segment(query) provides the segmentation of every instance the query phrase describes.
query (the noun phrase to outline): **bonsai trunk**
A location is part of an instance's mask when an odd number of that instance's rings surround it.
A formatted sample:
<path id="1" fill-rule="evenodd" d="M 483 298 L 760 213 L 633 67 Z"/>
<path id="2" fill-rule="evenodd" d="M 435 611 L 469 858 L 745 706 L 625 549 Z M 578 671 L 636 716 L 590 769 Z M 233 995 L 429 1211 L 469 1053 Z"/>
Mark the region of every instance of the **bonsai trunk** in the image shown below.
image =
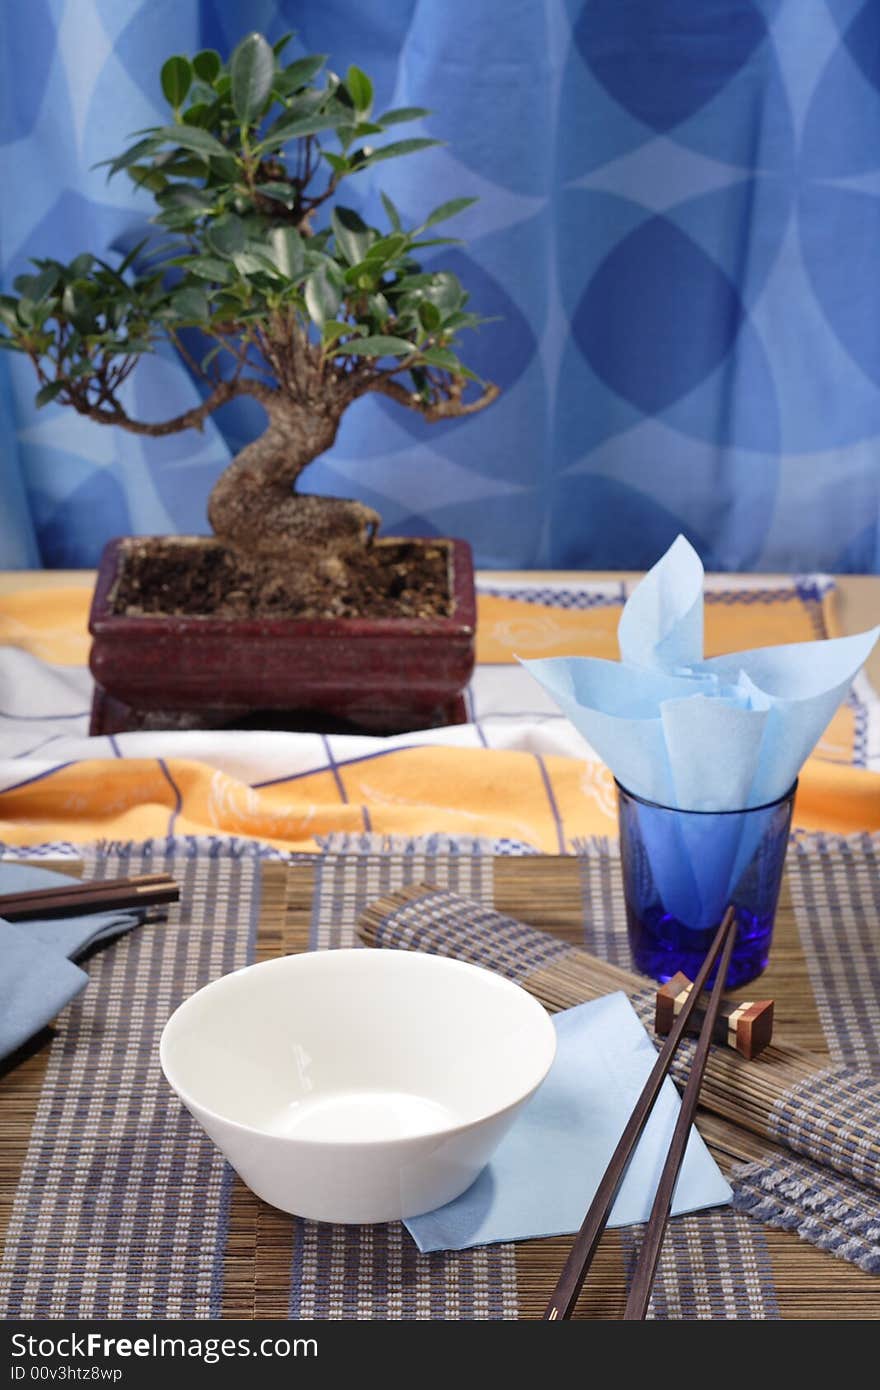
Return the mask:
<path id="1" fill-rule="evenodd" d="M 334 443 L 343 409 L 317 404 L 309 409 L 284 400 L 265 403 L 269 421 L 264 433 L 241 451 L 217 481 L 208 501 L 208 517 L 215 534 L 224 544 L 258 565 L 260 570 L 282 574 L 305 563 L 318 564 L 328 579 L 342 577 L 346 553 L 362 549 L 370 542 L 381 519 L 375 511 L 357 501 L 295 493 L 295 486 L 304 468 Z"/>

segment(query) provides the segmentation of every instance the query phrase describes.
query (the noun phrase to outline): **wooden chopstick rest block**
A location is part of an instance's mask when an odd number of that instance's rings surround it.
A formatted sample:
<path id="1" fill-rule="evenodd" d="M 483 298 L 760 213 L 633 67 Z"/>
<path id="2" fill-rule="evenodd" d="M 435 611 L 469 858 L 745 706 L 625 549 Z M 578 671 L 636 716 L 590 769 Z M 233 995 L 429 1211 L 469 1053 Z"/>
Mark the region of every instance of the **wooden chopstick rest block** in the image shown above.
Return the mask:
<path id="1" fill-rule="evenodd" d="M 713 1031 L 713 1041 L 733 1049 L 749 1060 L 759 1055 L 772 1041 L 774 1000 L 756 1001 L 723 1001 Z M 655 1030 L 660 1037 L 668 1034 L 692 988 L 692 982 L 680 971 L 661 987 L 656 993 Z M 692 1015 L 686 1031 L 691 1035 L 699 1032 L 705 1012 L 699 1005 Z"/>

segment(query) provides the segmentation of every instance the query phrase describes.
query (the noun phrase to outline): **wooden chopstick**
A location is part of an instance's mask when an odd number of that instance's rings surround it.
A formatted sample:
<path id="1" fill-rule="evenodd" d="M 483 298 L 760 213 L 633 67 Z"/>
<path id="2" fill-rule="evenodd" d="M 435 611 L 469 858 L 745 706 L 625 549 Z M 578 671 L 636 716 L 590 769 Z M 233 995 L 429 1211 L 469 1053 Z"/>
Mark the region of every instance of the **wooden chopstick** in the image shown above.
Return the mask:
<path id="1" fill-rule="evenodd" d="M 737 932 L 733 925 L 727 933 L 716 978 L 711 993 L 681 1102 L 675 1128 L 659 1182 L 637 1262 L 624 1313 L 624 1320 L 645 1320 L 670 1211 L 674 1190 L 683 1160 L 697 1106 L 703 1077 Z"/>
<path id="2" fill-rule="evenodd" d="M 736 933 L 734 909 L 729 906 L 689 995 L 676 1019 L 623 1131 L 572 1247 L 543 1316 L 544 1320 L 565 1320 L 570 1318 L 608 1220 L 615 1195 L 668 1072 L 674 1055 L 685 1032 L 690 1018 L 718 956 L 728 939 L 734 941 Z M 726 973 L 719 970 L 722 988 Z"/>
<path id="3" fill-rule="evenodd" d="M 46 889 L 0 895 L 0 917 L 10 921 L 23 921 L 130 907 L 146 908 L 179 901 L 179 887 L 169 874 L 153 874 L 121 879 L 83 882 L 74 880 L 68 885 L 59 885 Z"/>

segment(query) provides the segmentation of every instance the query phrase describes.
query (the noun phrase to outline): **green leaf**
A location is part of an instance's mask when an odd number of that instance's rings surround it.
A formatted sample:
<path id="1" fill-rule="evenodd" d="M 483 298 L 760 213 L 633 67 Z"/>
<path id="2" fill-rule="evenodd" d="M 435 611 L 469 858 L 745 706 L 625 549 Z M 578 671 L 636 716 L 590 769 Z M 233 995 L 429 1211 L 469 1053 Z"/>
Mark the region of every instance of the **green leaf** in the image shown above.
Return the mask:
<path id="1" fill-rule="evenodd" d="M 424 328 L 429 332 L 434 332 L 440 328 L 442 321 L 440 312 L 436 305 L 426 300 L 421 303 L 419 307 L 419 317 Z"/>
<path id="2" fill-rule="evenodd" d="M 242 125 L 249 125 L 261 112 L 270 94 L 275 71 L 275 63 L 273 50 L 263 35 L 253 32 L 240 42 L 230 59 L 231 93 L 233 107 Z"/>
<path id="3" fill-rule="evenodd" d="M 368 113 L 371 108 L 373 99 L 373 84 L 363 71 L 356 66 L 352 65 L 348 69 L 345 80 L 345 86 L 354 103 L 356 110 L 360 113 Z"/>
<path id="4" fill-rule="evenodd" d="M 383 126 L 399 123 L 403 123 L 422 118 L 431 114 L 428 109 L 420 107 L 402 107 L 389 110 L 376 118 L 379 124 Z"/>
<path id="5" fill-rule="evenodd" d="M 81 253 L 72 260 L 67 268 L 67 275 L 73 278 L 80 278 L 87 275 L 91 269 L 95 259 L 91 253 Z"/>
<path id="6" fill-rule="evenodd" d="M 213 85 L 222 68 L 222 61 L 219 53 L 212 49 L 204 49 L 194 56 L 192 63 L 193 68 L 198 78 L 204 82 Z"/>
<path id="7" fill-rule="evenodd" d="M 334 283 L 326 266 L 319 266 L 308 278 L 305 285 L 305 294 L 306 306 L 311 319 L 318 326 L 322 328 L 325 321 L 334 318 L 342 299 L 341 289 Z"/>
<path id="8" fill-rule="evenodd" d="M 322 341 L 325 346 L 335 343 L 340 337 L 348 335 L 362 335 L 366 333 L 366 328 L 361 325 L 353 325 L 349 323 L 331 319 L 324 324 L 321 331 Z"/>
<path id="9" fill-rule="evenodd" d="M 188 95 L 188 100 L 191 106 L 195 104 L 208 104 L 213 107 L 217 107 L 217 96 L 212 84 L 201 80 L 196 77 Z"/>
<path id="10" fill-rule="evenodd" d="M 19 324 L 29 328 L 33 325 L 34 319 L 35 306 L 32 300 L 24 294 L 18 301 L 16 307 L 16 313 Z"/>
<path id="11" fill-rule="evenodd" d="M 172 207 L 188 208 L 198 212 L 204 212 L 212 206 L 214 201 L 210 193 L 201 187 L 185 183 L 169 184 L 158 196 L 156 200 L 162 207 Z"/>
<path id="12" fill-rule="evenodd" d="M 223 257 L 231 257 L 244 249 L 246 238 L 245 228 L 240 219 L 232 215 L 209 225 L 206 231 L 205 237 L 209 247 Z"/>
<path id="13" fill-rule="evenodd" d="M 397 141 L 377 149 L 364 148 L 361 152 L 362 157 L 355 160 L 356 168 L 361 169 L 380 161 L 414 153 L 443 143 L 437 140 L 424 137 Z"/>
<path id="14" fill-rule="evenodd" d="M 190 127 L 182 126 L 161 127 L 156 132 L 155 141 L 172 144 L 192 151 L 205 157 L 216 157 L 229 158 L 230 151 L 218 140 L 208 132 L 196 127 Z"/>
<path id="15" fill-rule="evenodd" d="M 404 232 L 395 232 L 374 240 L 367 253 L 366 260 L 377 262 L 384 264 L 398 256 L 408 245 L 410 239 Z"/>
<path id="16" fill-rule="evenodd" d="M 29 298 L 38 303 L 48 297 L 57 284 L 59 276 L 57 270 L 48 269 L 35 276 L 31 277 L 29 289 Z"/>
<path id="17" fill-rule="evenodd" d="M 322 151 L 324 157 L 338 176 L 343 176 L 350 171 L 352 166 L 347 158 L 341 155 L 326 151 Z"/>
<path id="18" fill-rule="evenodd" d="M 280 72 L 276 79 L 276 86 L 280 86 L 286 96 L 307 86 L 313 77 L 320 71 L 327 59 L 327 54 L 316 54 L 304 57 L 296 61 Z"/>
<path id="19" fill-rule="evenodd" d="M 35 402 L 38 408 L 47 404 L 57 397 L 64 387 L 64 381 L 52 381 L 40 387 L 42 388 L 36 393 Z"/>
<path id="20" fill-rule="evenodd" d="M 295 113 L 280 117 L 267 132 L 265 137 L 255 148 L 255 152 L 262 153 L 280 146 L 291 140 L 333 129 L 340 125 L 340 113 L 337 105 L 328 110 L 304 116 Z"/>
<path id="21" fill-rule="evenodd" d="M 423 224 L 421 230 L 426 230 L 431 227 L 458 214 L 477 201 L 475 197 L 460 197 L 441 204 L 430 214 Z"/>
<path id="22" fill-rule="evenodd" d="M 367 302 L 368 311 L 370 318 L 380 324 L 387 320 L 391 313 L 391 307 L 384 295 L 380 293 L 368 295 Z"/>
<path id="23" fill-rule="evenodd" d="M 398 337 L 382 335 L 373 335 L 348 344 L 341 345 L 338 349 L 339 354 L 376 357 L 389 356 L 406 356 L 414 353 L 418 350 L 413 343 Z"/>
<path id="24" fill-rule="evenodd" d="M 117 268 L 106 267 L 120 279 L 126 270 L 132 265 L 140 253 L 145 247 L 149 241 L 149 237 L 145 237 L 135 244 L 126 255 Z"/>
<path id="25" fill-rule="evenodd" d="M 279 278 L 279 272 L 274 262 L 267 256 L 255 248 L 251 247 L 235 254 L 232 258 L 236 269 L 242 277 L 247 277 L 258 274 L 265 274 L 275 279 Z"/>
<path id="26" fill-rule="evenodd" d="M 383 133 L 383 127 L 371 121 L 360 120 L 354 125 L 341 128 L 338 133 L 349 143 L 356 139 L 362 139 L 366 136 Z"/>
<path id="27" fill-rule="evenodd" d="M 203 321 L 209 318 L 209 305 L 207 297 L 202 291 L 194 287 L 185 287 L 174 294 L 172 302 L 175 313 L 182 318 Z"/>
<path id="28" fill-rule="evenodd" d="M 155 152 L 161 142 L 152 135 L 138 141 L 126 151 L 112 160 L 103 161 L 100 163 L 108 165 L 108 179 L 121 170 L 137 163 L 144 157 Z"/>
<path id="29" fill-rule="evenodd" d="M 192 274 L 200 278 L 210 281 L 215 281 L 222 283 L 228 282 L 230 278 L 230 269 L 227 262 L 208 256 L 200 256 L 196 258 L 186 258 L 186 269 Z"/>
<path id="30" fill-rule="evenodd" d="M 273 44 L 273 52 L 277 58 L 283 50 L 294 36 L 296 31 L 288 31 Z"/>
<path id="31" fill-rule="evenodd" d="M 269 239 L 272 250 L 272 258 L 279 271 L 289 279 L 293 280 L 300 276 L 304 266 L 304 249 L 302 237 L 293 227 L 276 227 L 270 232 Z"/>
<path id="32" fill-rule="evenodd" d="M 62 296 L 61 305 L 63 313 L 68 316 L 74 315 L 77 311 L 77 301 L 73 284 L 69 284 L 65 286 Z"/>
<path id="33" fill-rule="evenodd" d="M 200 364 L 203 371 L 206 371 L 209 364 L 224 350 L 225 344 L 221 342 L 212 347 L 202 359 Z"/>
<path id="34" fill-rule="evenodd" d="M 256 185 L 255 191 L 259 194 L 282 204 L 289 209 L 294 206 L 296 199 L 296 191 L 291 184 L 276 182 L 269 182 L 262 184 Z"/>
<path id="35" fill-rule="evenodd" d="M 388 195 L 382 192 L 380 196 L 387 215 L 394 231 L 399 232 L 402 230 L 402 222 L 398 210 Z"/>
<path id="36" fill-rule="evenodd" d="M 195 154 L 182 150 L 161 152 L 153 165 L 163 173 L 178 178 L 203 178 L 205 174 L 205 163 L 203 158 Z"/>
<path id="37" fill-rule="evenodd" d="M 64 313 L 81 333 L 86 334 L 93 332 L 98 324 L 92 301 L 94 287 L 90 282 L 80 280 L 66 286 L 62 296 L 61 306 Z"/>
<path id="38" fill-rule="evenodd" d="M 349 265 L 358 264 L 364 259 L 374 238 L 373 233 L 356 212 L 349 208 L 336 207 L 332 215 L 332 223 L 337 247 Z"/>
<path id="39" fill-rule="evenodd" d="M 179 110 L 185 99 L 192 83 L 193 71 L 190 62 L 185 56 L 175 55 L 166 60 L 162 67 L 160 77 L 162 90 L 166 99 L 175 111 Z"/>
<path id="40" fill-rule="evenodd" d="M 464 244 L 460 238 L 444 237 L 435 237 L 411 242 L 410 249 L 414 251 L 437 246 L 462 245 Z"/>
<path id="41" fill-rule="evenodd" d="M 206 128 L 214 122 L 214 106 L 203 103 L 190 106 L 183 114 L 182 119 L 184 124 L 191 127 Z"/>
<path id="42" fill-rule="evenodd" d="M 215 319 L 227 319 L 231 321 L 240 321 L 244 313 L 243 306 L 245 302 L 239 297 L 233 296 L 230 292 L 218 294 L 213 302 L 215 313 Z"/>
<path id="43" fill-rule="evenodd" d="M 447 349 L 437 348 L 425 349 L 421 354 L 424 361 L 432 365 L 448 371 L 454 375 L 461 376 L 474 381 L 481 380 L 476 375 L 462 364 L 455 354 Z"/>
<path id="44" fill-rule="evenodd" d="M 137 188 L 144 187 L 153 192 L 163 191 L 167 184 L 167 180 L 162 173 L 147 166 L 139 165 L 129 166 L 125 171 Z"/>
<path id="45" fill-rule="evenodd" d="M 450 313 L 461 307 L 466 297 L 463 289 L 457 277 L 449 272 L 437 272 L 431 276 L 430 281 L 421 292 L 421 297 L 436 305 L 444 319 Z"/>

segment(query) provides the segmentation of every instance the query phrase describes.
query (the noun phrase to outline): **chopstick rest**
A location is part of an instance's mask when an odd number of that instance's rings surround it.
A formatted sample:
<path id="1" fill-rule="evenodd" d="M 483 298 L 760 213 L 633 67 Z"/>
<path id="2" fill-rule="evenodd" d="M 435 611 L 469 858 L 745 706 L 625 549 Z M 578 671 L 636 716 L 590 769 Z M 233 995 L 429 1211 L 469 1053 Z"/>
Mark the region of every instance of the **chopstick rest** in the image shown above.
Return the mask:
<path id="1" fill-rule="evenodd" d="M 738 1051 L 747 1061 L 757 1057 L 772 1041 L 774 1003 L 773 999 L 758 1001 L 722 1001 L 711 1041 Z M 661 1036 L 667 1035 L 688 994 L 692 989 L 692 983 L 684 973 L 679 972 L 657 990 L 655 1013 L 655 1033 Z M 691 1035 L 699 1032 L 706 1012 L 698 1006 L 692 1016 L 686 1031 Z"/>

